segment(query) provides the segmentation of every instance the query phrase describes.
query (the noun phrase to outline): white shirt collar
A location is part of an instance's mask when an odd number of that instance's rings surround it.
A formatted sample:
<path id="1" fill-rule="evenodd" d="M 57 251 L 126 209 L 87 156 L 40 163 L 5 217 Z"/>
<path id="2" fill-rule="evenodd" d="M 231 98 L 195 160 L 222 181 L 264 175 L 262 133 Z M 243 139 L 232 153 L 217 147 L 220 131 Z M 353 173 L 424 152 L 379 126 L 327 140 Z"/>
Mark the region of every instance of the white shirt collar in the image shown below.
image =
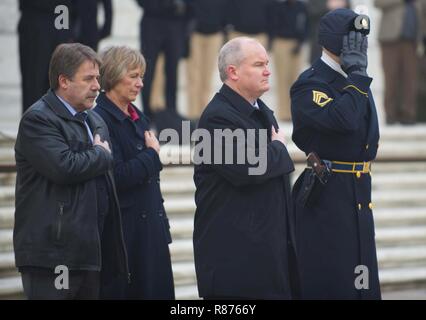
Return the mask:
<path id="1" fill-rule="evenodd" d="M 331 68 L 346 78 L 349 76 L 343 71 L 343 70 L 339 64 L 335 61 L 324 51 L 322 53 L 321 60 Z"/>
<path id="2" fill-rule="evenodd" d="M 77 115 L 77 111 L 67 102 L 61 97 L 60 96 L 56 94 L 56 95 L 61 102 L 63 103 L 66 108 L 71 114 L 71 115 L 75 116 L 76 113 Z"/>

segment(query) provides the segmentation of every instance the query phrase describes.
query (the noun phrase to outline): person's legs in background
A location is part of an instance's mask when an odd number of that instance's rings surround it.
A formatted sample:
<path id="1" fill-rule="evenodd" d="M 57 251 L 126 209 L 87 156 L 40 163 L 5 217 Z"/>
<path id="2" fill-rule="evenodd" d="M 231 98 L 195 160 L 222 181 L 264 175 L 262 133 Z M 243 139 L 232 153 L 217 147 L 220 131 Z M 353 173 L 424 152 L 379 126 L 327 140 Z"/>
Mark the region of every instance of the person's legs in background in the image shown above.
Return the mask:
<path id="1" fill-rule="evenodd" d="M 292 85 L 296 80 L 299 74 L 301 62 L 301 52 L 293 53 L 293 49 L 297 46 L 297 40 L 277 38 L 273 40 L 273 49 L 275 69 L 275 73 L 277 81 L 277 95 L 278 99 L 276 108 L 277 118 L 281 121 L 291 121 L 290 101 L 289 92 Z"/>
<path id="2" fill-rule="evenodd" d="M 398 119 L 398 108 L 397 110 L 399 91 L 400 91 L 399 86 L 401 80 L 399 72 L 400 60 L 400 45 L 397 41 L 392 43 L 382 43 L 381 46 L 385 88 L 384 107 L 386 115 L 386 124 L 394 124 Z"/>
<path id="3" fill-rule="evenodd" d="M 402 81 L 400 81 L 402 89 L 401 113 L 400 120 L 401 124 L 414 124 L 416 121 L 416 112 L 417 102 L 416 104 L 418 85 L 417 69 L 418 67 L 418 58 L 416 52 L 416 42 L 410 41 L 405 41 L 401 43 L 402 58 L 401 63 L 402 70 L 401 75 Z"/>

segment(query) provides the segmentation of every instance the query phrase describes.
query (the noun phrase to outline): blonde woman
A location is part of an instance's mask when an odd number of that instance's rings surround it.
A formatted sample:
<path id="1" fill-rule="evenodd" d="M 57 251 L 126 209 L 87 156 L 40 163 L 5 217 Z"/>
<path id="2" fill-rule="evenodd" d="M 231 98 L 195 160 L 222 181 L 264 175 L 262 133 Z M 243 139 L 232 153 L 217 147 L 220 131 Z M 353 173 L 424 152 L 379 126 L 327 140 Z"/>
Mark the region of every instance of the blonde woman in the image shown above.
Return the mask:
<path id="1" fill-rule="evenodd" d="M 143 77 L 146 66 L 145 60 L 139 51 L 123 46 L 115 46 L 107 49 L 100 54 L 103 62 L 100 71 L 100 82 L 102 91 L 97 99 L 96 111 L 106 123 L 110 132 L 114 159 L 114 174 L 123 220 L 123 230 L 128 256 L 130 275 L 130 285 L 118 279 L 103 279 L 101 296 L 106 298 L 143 299 L 174 299 L 174 289 L 170 255 L 168 246 L 171 241 L 168 219 L 165 212 L 160 187 L 159 172 L 163 169 L 159 157 L 160 144 L 153 133 L 149 131 L 149 125 L 147 117 L 132 104 L 140 93 L 143 86 Z"/>

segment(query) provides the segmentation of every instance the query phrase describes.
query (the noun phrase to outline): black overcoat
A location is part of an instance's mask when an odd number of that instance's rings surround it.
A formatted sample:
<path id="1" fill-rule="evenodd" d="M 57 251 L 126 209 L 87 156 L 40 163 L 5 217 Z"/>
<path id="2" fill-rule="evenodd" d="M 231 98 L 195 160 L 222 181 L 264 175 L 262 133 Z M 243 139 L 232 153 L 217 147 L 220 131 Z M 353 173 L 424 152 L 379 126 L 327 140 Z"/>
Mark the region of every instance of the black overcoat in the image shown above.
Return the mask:
<path id="1" fill-rule="evenodd" d="M 253 166 L 245 162 L 241 164 L 235 163 L 237 149 L 234 141 L 232 145 L 234 153 L 234 162 L 230 164 L 212 163 L 202 163 L 195 166 L 194 179 L 196 186 L 196 209 L 194 229 L 194 251 L 199 293 L 201 297 L 225 297 L 267 299 L 290 299 L 291 295 L 289 257 L 294 255 L 291 245 L 292 221 L 288 174 L 294 170 L 293 163 L 284 144 L 278 141 L 271 142 L 271 126 L 278 127 L 272 111 L 258 98 L 259 111 L 227 85 L 223 86 L 206 108 L 200 119 L 199 128 L 207 130 L 213 138 L 215 129 L 242 129 L 245 133 L 249 129 L 267 129 L 266 170 L 262 175 L 249 175 L 248 169 Z M 213 161 L 215 152 L 211 152 Z"/>

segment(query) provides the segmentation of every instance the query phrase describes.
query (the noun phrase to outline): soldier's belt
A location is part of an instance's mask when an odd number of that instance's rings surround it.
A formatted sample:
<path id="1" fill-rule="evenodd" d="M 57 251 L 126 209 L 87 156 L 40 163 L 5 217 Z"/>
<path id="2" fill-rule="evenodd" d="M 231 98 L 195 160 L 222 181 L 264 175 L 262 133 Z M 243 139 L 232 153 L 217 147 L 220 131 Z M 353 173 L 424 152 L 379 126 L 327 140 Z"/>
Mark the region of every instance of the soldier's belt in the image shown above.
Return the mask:
<path id="1" fill-rule="evenodd" d="M 367 173 L 371 172 L 371 162 L 349 162 L 333 161 L 329 161 L 327 165 L 328 165 L 332 172 L 345 173 Z"/>
<path id="2" fill-rule="evenodd" d="M 346 162 L 336 161 L 322 160 L 327 167 L 333 172 L 342 173 L 363 173 L 365 174 L 371 172 L 371 162 Z M 308 169 L 312 167 L 308 165 Z"/>

